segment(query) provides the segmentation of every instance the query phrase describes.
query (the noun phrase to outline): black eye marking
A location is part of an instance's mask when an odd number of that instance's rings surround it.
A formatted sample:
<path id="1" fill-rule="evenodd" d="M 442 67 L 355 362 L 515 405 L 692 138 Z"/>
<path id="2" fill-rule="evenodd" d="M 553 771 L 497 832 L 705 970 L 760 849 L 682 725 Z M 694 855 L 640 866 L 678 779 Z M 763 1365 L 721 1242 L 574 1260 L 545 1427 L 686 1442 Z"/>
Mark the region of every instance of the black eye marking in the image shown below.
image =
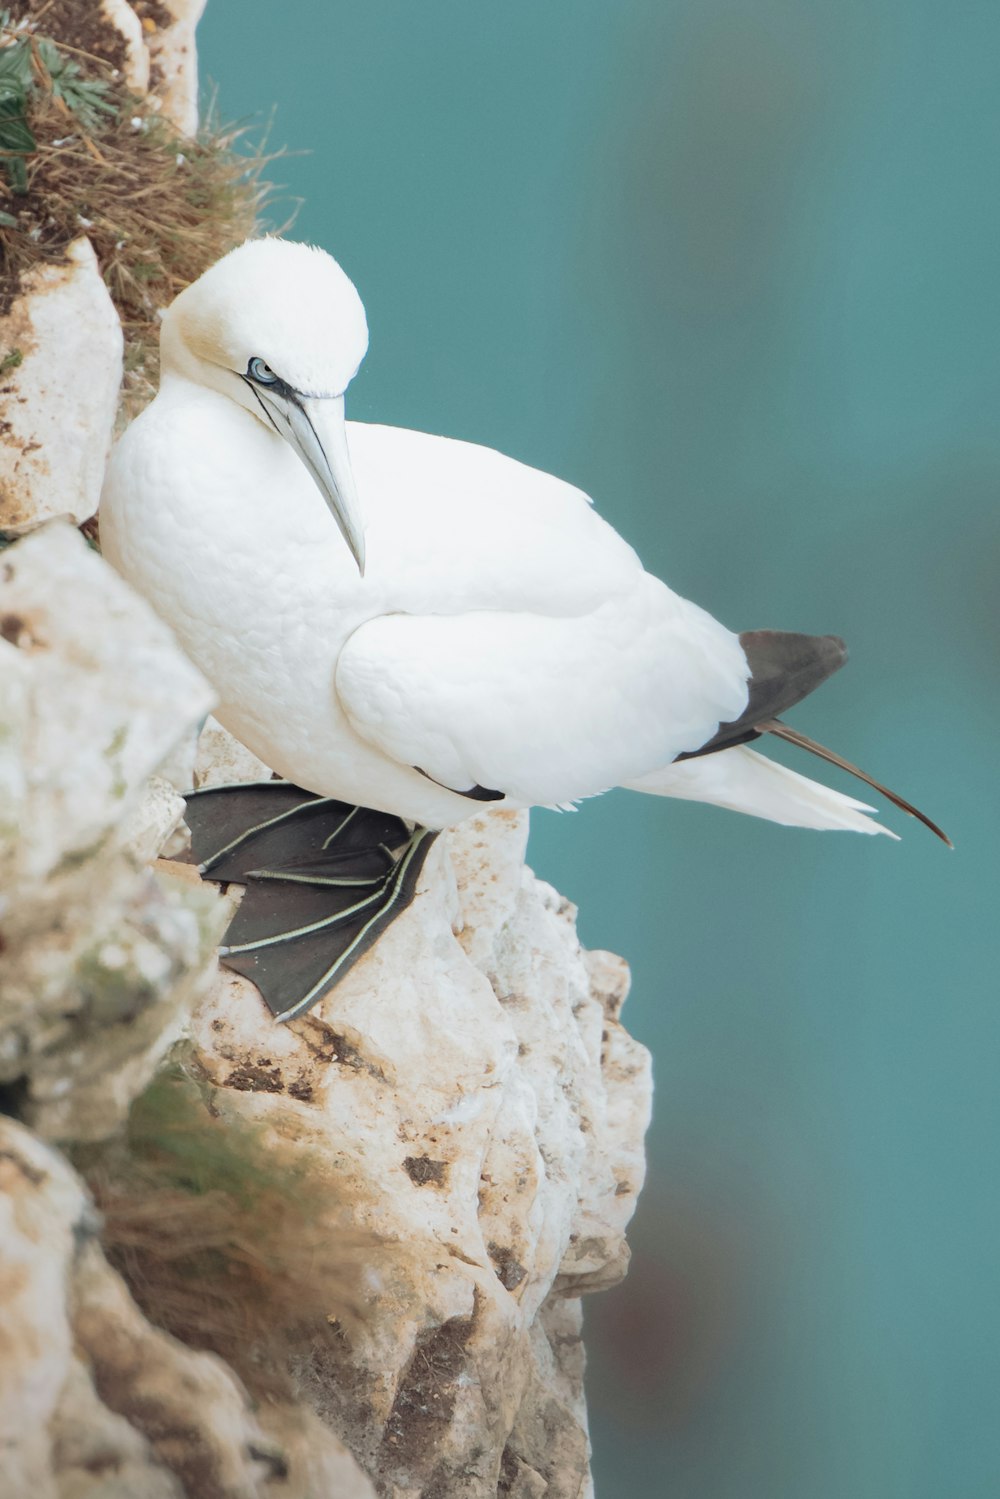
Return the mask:
<path id="1" fill-rule="evenodd" d="M 263 390 L 287 401 L 299 401 L 299 394 L 268 365 L 264 359 L 258 356 L 253 356 L 249 359 L 246 372 L 238 375 L 254 392 L 256 398 L 260 401 L 259 390 Z"/>
<path id="2" fill-rule="evenodd" d="M 247 368 L 247 377 L 262 385 L 270 386 L 282 383 L 277 375 L 262 358 L 255 356 L 250 358 Z"/>
<path id="3" fill-rule="evenodd" d="M 253 382 L 247 375 L 240 376 L 248 386 L 253 394 L 264 415 L 276 432 L 280 434 L 280 430 L 271 412 L 261 398 Z"/>

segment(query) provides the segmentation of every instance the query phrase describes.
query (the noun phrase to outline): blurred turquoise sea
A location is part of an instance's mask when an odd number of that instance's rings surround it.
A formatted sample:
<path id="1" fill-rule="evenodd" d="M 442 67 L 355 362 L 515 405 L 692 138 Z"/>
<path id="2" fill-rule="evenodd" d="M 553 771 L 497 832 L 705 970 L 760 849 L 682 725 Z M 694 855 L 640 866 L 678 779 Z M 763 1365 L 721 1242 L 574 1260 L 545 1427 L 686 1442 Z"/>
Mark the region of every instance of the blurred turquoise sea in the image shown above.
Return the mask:
<path id="1" fill-rule="evenodd" d="M 717 810 L 614 793 L 570 815 L 535 813 L 530 854 L 536 869 L 579 904 L 583 940 L 627 955 L 635 978 L 626 1020 L 654 1054 L 657 1089 L 648 1185 L 633 1227 L 634 1265 L 625 1286 L 588 1304 L 591 1413 L 599 1499 L 994 1499 L 1000 1492 L 998 822 L 997 778 L 1000 531 L 1000 6 L 968 0 L 613 0 L 353 0 L 211 0 L 199 33 L 203 78 L 215 81 L 224 118 L 276 115 L 271 140 L 296 152 L 275 173 L 303 203 L 294 232 L 335 252 L 368 305 L 372 350 L 350 393 L 349 414 L 485 442 L 581 485 L 655 571 L 733 626 L 842 632 L 853 661 L 793 721 L 922 804 L 955 838 L 955 854 L 889 807 L 882 813 L 904 842 L 785 830 Z"/>

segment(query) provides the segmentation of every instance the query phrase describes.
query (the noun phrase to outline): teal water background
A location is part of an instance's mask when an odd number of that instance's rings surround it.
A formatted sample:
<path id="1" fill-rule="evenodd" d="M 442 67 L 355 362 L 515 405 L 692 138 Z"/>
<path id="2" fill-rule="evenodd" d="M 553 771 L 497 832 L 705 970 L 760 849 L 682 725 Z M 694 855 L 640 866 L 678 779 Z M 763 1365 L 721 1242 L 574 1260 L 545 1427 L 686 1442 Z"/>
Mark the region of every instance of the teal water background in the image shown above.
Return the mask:
<path id="1" fill-rule="evenodd" d="M 954 854 L 889 807 L 883 814 L 904 842 L 784 830 L 713 809 L 614 793 L 570 815 L 535 813 L 530 854 L 537 870 L 578 903 L 583 940 L 627 955 L 635 978 L 626 1021 L 654 1053 L 657 1091 L 648 1184 L 631 1236 L 636 1256 L 626 1285 L 587 1305 L 597 1499 L 993 1499 L 1000 1491 L 998 850 L 997 729 L 1000 434 L 1000 8 L 971 0 L 755 0 L 419 0 L 211 0 L 199 33 L 203 77 L 215 81 L 225 118 L 275 115 L 271 141 L 297 151 L 275 173 L 302 202 L 295 232 L 331 249 L 356 281 L 370 314 L 371 352 L 350 393 L 349 414 L 487 443 L 580 484 L 660 575 L 733 626 L 842 632 L 853 660 L 793 721 L 923 804 L 956 840 Z"/>

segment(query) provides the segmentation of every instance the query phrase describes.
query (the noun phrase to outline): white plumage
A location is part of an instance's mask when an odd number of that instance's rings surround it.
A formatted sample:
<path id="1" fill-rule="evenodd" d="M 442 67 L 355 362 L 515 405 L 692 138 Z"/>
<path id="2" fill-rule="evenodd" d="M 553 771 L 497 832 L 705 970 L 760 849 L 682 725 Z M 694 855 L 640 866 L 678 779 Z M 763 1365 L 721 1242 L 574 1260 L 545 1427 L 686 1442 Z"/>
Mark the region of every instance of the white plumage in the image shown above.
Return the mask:
<path id="1" fill-rule="evenodd" d="M 748 665 L 738 636 L 643 571 L 635 554 L 574 487 L 480 446 L 384 426 L 343 422 L 343 395 L 368 342 L 363 309 L 351 283 L 329 255 L 302 245 L 264 239 L 235 250 L 184 293 L 165 315 L 161 393 L 128 430 L 113 455 L 101 511 L 101 542 L 108 558 L 152 603 L 218 690 L 221 721 L 281 775 L 311 790 L 440 828 L 475 813 L 482 803 L 461 794 L 477 787 L 503 794 L 499 805 L 565 804 L 623 783 L 656 794 L 695 798 L 794 825 L 879 832 L 859 802 L 795 774 L 742 746 L 674 764 L 675 755 L 697 749 L 748 705 Z"/>

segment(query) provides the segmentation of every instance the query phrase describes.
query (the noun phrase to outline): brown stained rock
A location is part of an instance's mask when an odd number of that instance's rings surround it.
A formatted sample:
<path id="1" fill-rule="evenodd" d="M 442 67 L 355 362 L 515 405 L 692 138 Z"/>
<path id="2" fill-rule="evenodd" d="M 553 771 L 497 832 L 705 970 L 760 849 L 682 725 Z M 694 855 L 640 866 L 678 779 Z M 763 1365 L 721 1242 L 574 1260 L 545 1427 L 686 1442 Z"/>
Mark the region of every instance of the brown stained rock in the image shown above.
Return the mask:
<path id="1" fill-rule="evenodd" d="M 272 1482 L 273 1499 L 376 1499 L 376 1491 L 341 1440 L 307 1406 L 269 1402 L 259 1408 L 258 1417 L 261 1425 L 285 1457 L 288 1467 L 287 1476 L 282 1482 Z"/>
<path id="2" fill-rule="evenodd" d="M 59 1499 L 148 1499 L 187 1499 L 178 1477 L 160 1464 L 145 1437 L 124 1418 L 103 1404 L 94 1387 L 89 1367 L 77 1356 L 68 1362 L 67 1373 L 49 1428 L 51 1463 L 58 1486 Z"/>
<path id="3" fill-rule="evenodd" d="M 150 57 L 139 16 L 127 0 L 100 0 L 100 13 L 125 41 L 125 56 L 119 65 L 125 87 L 137 95 L 144 94 L 150 85 Z"/>
<path id="4" fill-rule="evenodd" d="M 453 1417 L 458 1399 L 459 1385 L 466 1373 L 468 1347 L 474 1324 L 474 1317 L 451 1318 L 418 1334 L 413 1351 L 399 1378 L 393 1403 L 386 1423 L 378 1465 L 384 1481 L 407 1485 L 415 1472 L 432 1472 L 438 1466 L 441 1445 Z"/>
<path id="5" fill-rule="evenodd" d="M 150 35 L 170 27 L 175 19 L 165 0 L 130 0 L 133 9 L 139 19 L 145 33 Z"/>
<path id="6" fill-rule="evenodd" d="M 447 1182 L 448 1167 L 446 1162 L 433 1160 L 425 1155 L 420 1156 L 407 1156 L 403 1161 L 403 1167 L 412 1182 L 419 1186 L 430 1184 L 442 1186 Z"/>
<path id="7" fill-rule="evenodd" d="M 498 1278 L 503 1286 L 510 1292 L 515 1292 L 525 1279 L 527 1271 L 514 1256 L 510 1249 L 491 1241 L 487 1245 L 487 1252 L 494 1266 Z"/>
<path id="8" fill-rule="evenodd" d="M 0 1343 L 0 1494 L 55 1496 L 48 1434 L 72 1352 L 72 1340 L 66 1309 L 66 1279 L 76 1233 L 93 1232 L 94 1220 L 81 1187 L 62 1160 L 10 1120 L 0 1120 L 0 1303 L 3 1309 L 3 1337 Z"/>
<path id="9" fill-rule="evenodd" d="M 194 135 L 198 125 L 198 86 L 195 32 L 207 0 L 147 0 L 134 6 L 140 17 L 151 59 L 150 87 L 168 118 L 185 134 Z"/>
<path id="10" fill-rule="evenodd" d="M 307 1410 L 269 1402 L 258 1420 L 239 1381 L 213 1356 L 193 1352 L 146 1322 L 95 1242 L 99 1223 L 82 1183 L 60 1155 L 12 1120 L 0 1118 L 0 1494 L 5 1499 L 322 1499 L 374 1499 L 374 1491 L 340 1441 Z"/>
<path id="11" fill-rule="evenodd" d="M 577 1295 L 620 1279 L 628 1262 L 624 1234 L 642 1178 L 642 1143 L 650 1097 L 648 1056 L 623 1031 L 618 1016 L 628 972 L 612 955 L 586 955 L 578 945 L 570 906 L 523 867 L 526 817 L 493 812 L 449 832 L 429 858 L 415 901 L 315 1012 L 287 1026 L 276 1026 L 250 982 L 225 973 L 192 1017 L 193 1059 L 220 1119 L 264 1127 L 290 1164 L 307 1160 L 356 1225 L 387 1247 L 359 1319 L 334 1336 L 304 1344 L 292 1370 L 301 1398 L 354 1453 L 384 1495 L 420 1495 L 422 1499 L 491 1499 L 502 1493 L 582 1498 L 590 1492 Z"/>
<path id="12" fill-rule="evenodd" d="M 148 1323 L 102 1255 L 95 1237 L 100 1224 L 82 1183 L 60 1155 L 12 1120 L 0 1118 L 0 1295 L 4 1314 L 0 1342 L 0 1494 L 5 1499 L 228 1499 L 374 1499 L 374 1491 L 344 1447 L 307 1411 L 271 1404 L 259 1423 L 241 1384 L 217 1358 L 190 1350 Z"/>
<path id="13" fill-rule="evenodd" d="M 287 1461 L 265 1436 L 251 1414 L 246 1394 L 224 1364 L 208 1355 L 194 1353 L 148 1324 L 130 1298 L 120 1278 L 108 1266 L 95 1245 L 82 1253 L 73 1280 L 71 1306 L 73 1333 L 90 1366 L 95 1390 L 102 1403 L 145 1437 L 158 1461 L 181 1481 L 183 1493 L 211 1499 L 264 1499 L 269 1481 L 287 1471 Z"/>
<path id="14" fill-rule="evenodd" d="M 129 1478 L 122 1499 L 276 1495 L 304 1499 L 329 1491 L 354 1496 L 418 1494 L 423 1499 L 494 1499 L 494 1495 L 585 1499 L 590 1493 L 577 1292 L 606 1285 L 625 1268 L 624 1230 L 641 1178 L 641 1142 L 648 1111 L 648 1065 L 617 1020 L 627 974 L 615 959 L 581 952 L 565 902 L 523 868 L 523 829 L 489 813 L 443 839 L 426 869 L 416 902 L 317 1011 L 288 1027 L 275 1025 L 250 983 L 225 974 L 194 1010 L 190 1061 L 205 1088 L 210 1118 L 219 1129 L 252 1127 L 276 1161 L 318 1202 L 335 1204 L 338 1225 L 372 1239 L 361 1308 L 333 1327 L 321 1283 L 292 1268 L 286 1295 L 301 1320 L 285 1383 L 276 1395 L 270 1368 L 261 1386 L 261 1430 L 251 1437 L 241 1386 L 217 1359 L 195 1354 L 149 1326 L 91 1244 L 75 1262 L 70 1313 L 42 1327 L 37 1275 L 49 1274 L 46 1318 L 66 1304 L 65 1261 L 51 1226 L 40 1222 L 36 1238 L 48 1247 L 18 1302 L 18 1278 L 30 1256 L 0 1258 L 11 1278 L 8 1297 L 31 1309 L 17 1367 L 34 1340 L 64 1373 L 26 1387 L 47 1390 L 41 1446 L 21 1463 L 61 1461 L 74 1474 L 107 1460 Z M 9 610 L 47 640 L 44 661 L 61 640 L 58 622 L 35 607 L 21 559 L 14 571 L 20 591 Z M 47 1199 L 52 1157 L 35 1141 L 35 1156 L 21 1155 L 17 1178 Z M 92 1233 L 80 1188 L 69 1178 L 63 1243 Z M 124 1064 L 107 1065 L 109 1033 L 98 1028 L 86 1070 L 106 1089 Z M 27 543 L 29 561 L 50 544 L 41 538 Z M 66 1133 L 79 1131 L 79 1115 L 67 1106 Z M 471 940 L 481 958 L 474 964 L 462 944 Z M 253 1359 L 239 1367 L 253 1386 Z"/>
<path id="15" fill-rule="evenodd" d="M 68 516 L 78 524 L 96 512 L 112 434 L 122 370 L 123 332 L 88 240 L 81 238 L 68 247 L 65 265 L 41 264 L 24 279 L 20 295 L 0 321 L 0 533 L 19 535 L 56 516 Z"/>
<path id="16" fill-rule="evenodd" d="M 0 1277 L 3 1292 L 4 1336 L 0 1342 L 0 1495 L 44 1499 L 111 1492 L 129 1499 L 267 1499 L 266 1481 L 280 1455 L 252 1417 L 244 1391 L 218 1362 L 183 1348 L 145 1323 L 95 1243 L 98 1221 L 81 1182 L 62 1157 L 12 1120 L 0 1120 Z M 87 1481 L 115 1473 L 118 1486 L 107 1491 Z"/>

